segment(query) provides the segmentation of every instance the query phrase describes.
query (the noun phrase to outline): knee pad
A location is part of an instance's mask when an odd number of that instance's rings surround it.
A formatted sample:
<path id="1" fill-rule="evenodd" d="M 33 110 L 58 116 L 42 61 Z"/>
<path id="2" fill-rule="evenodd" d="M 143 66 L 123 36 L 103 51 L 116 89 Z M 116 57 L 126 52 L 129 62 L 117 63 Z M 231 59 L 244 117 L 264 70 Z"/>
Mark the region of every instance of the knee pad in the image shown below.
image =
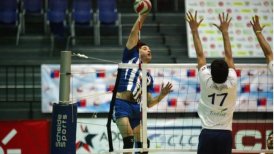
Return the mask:
<path id="1" fill-rule="evenodd" d="M 123 145 L 124 143 L 123 148 L 124 149 L 132 149 L 134 144 L 134 137 L 133 136 L 130 136 L 123 138 Z"/>
<path id="2" fill-rule="evenodd" d="M 142 148 L 143 146 L 142 147 L 142 142 L 138 141 L 137 143 L 136 141 L 137 147 L 138 148 Z M 150 141 L 151 140 L 147 139 L 147 146 L 149 149 L 150 145 Z"/>
<path id="3" fill-rule="evenodd" d="M 138 141 L 137 143 L 136 141 L 136 148 L 142 148 L 142 142 Z"/>

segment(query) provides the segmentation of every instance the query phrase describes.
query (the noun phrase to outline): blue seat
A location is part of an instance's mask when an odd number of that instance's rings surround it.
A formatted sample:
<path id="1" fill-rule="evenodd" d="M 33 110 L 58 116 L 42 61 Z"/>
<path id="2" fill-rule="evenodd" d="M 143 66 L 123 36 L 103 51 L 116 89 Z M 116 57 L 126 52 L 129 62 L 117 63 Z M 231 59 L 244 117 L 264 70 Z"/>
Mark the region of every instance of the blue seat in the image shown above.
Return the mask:
<path id="1" fill-rule="evenodd" d="M 40 13 L 44 11 L 44 0 L 23 0 L 23 9 L 28 13 Z"/>
<path id="2" fill-rule="evenodd" d="M 25 33 L 26 21 L 27 19 L 32 20 L 37 20 L 42 23 L 42 24 L 44 27 L 44 32 L 46 32 L 46 15 L 44 9 L 45 11 L 45 0 L 23 0 L 22 4 L 23 18 L 23 25 L 22 23 L 23 28 L 23 32 Z"/>
<path id="3" fill-rule="evenodd" d="M 70 38 L 69 30 L 67 22 L 68 2 L 67 0 L 48 0 L 47 17 L 47 22 L 49 29 L 50 27 L 51 45 L 52 49 L 50 55 L 54 55 L 53 54 L 52 52 L 56 49 L 55 48 L 57 44 L 58 48 L 57 50 L 65 50 L 67 46 L 67 43 Z"/>
<path id="4" fill-rule="evenodd" d="M 61 23 L 59 22 L 64 22 L 66 18 L 68 8 L 68 4 L 67 0 L 48 0 L 48 9 L 47 7 L 48 11 L 47 13 L 48 17 L 48 19 L 50 22 Z"/>
<path id="5" fill-rule="evenodd" d="M 93 12 L 91 0 L 73 0 L 72 10 L 72 14 L 73 20 L 77 23 L 87 23 L 89 24 L 93 18 Z"/>
<path id="6" fill-rule="evenodd" d="M 84 36 L 91 35 L 90 33 L 92 27 L 93 29 L 93 35 L 95 32 L 95 28 L 93 20 L 95 18 L 93 13 L 92 4 L 91 0 L 73 0 L 72 4 L 71 21 L 71 34 L 73 39 L 72 44 L 75 45 L 75 41 L 77 36 L 86 35 Z"/>
<path id="7" fill-rule="evenodd" d="M 118 17 L 117 9 L 116 4 L 116 0 L 98 0 L 97 3 L 98 1 L 99 17 L 99 21 L 104 24 L 113 24 L 117 21 Z"/>
<path id="8" fill-rule="evenodd" d="M 12 31 L 11 29 L 15 29 L 16 31 L 16 45 L 20 44 L 19 43 L 19 39 L 21 32 L 21 24 L 22 16 L 19 12 L 18 8 L 18 4 L 17 0 L 0 0 L 0 26 L 2 33 L 1 35 L 3 35 L 3 32 Z M 6 32 L 5 34 L 7 34 Z"/>
<path id="9" fill-rule="evenodd" d="M 97 30 L 96 30 L 98 33 L 96 37 L 97 39 L 96 44 L 99 45 L 100 45 L 101 39 L 101 34 L 100 29 L 101 25 L 108 26 L 114 26 L 118 28 L 117 32 L 118 34 L 118 44 L 121 45 L 122 45 L 122 31 L 121 18 L 121 14 L 117 12 L 116 0 L 97 0 L 97 15 L 98 13 L 97 20 L 97 25 L 96 23 Z"/>

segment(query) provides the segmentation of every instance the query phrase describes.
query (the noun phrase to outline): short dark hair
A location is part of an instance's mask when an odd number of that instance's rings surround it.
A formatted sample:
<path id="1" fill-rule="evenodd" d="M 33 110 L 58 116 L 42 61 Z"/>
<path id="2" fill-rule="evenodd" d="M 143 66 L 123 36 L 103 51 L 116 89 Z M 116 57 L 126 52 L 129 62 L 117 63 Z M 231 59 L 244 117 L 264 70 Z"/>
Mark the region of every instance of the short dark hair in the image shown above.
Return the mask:
<path id="1" fill-rule="evenodd" d="M 139 40 L 137 44 L 137 48 L 140 49 L 142 46 L 147 45 L 147 44 Z"/>
<path id="2" fill-rule="evenodd" d="M 227 80 L 228 72 L 228 68 L 229 70 L 227 63 L 222 59 L 218 59 L 214 60 L 211 64 L 211 70 L 212 80 L 216 83 L 223 83 Z"/>

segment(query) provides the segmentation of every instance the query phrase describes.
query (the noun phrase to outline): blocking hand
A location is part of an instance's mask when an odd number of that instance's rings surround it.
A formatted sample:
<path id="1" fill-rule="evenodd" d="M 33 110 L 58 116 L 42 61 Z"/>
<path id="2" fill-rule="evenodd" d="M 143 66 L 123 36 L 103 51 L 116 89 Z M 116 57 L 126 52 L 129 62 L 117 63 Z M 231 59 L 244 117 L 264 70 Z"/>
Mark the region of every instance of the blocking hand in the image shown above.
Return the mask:
<path id="1" fill-rule="evenodd" d="M 219 14 L 220 25 L 219 26 L 216 24 L 212 24 L 219 29 L 222 33 L 227 32 L 228 32 L 229 25 L 232 18 L 230 16 L 229 18 L 229 13 L 226 14 L 226 18 L 224 13 L 224 12 L 221 14 Z"/>
<path id="2" fill-rule="evenodd" d="M 260 32 L 262 31 L 265 26 L 266 25 L 261 26 L 260 24 L 259 17 L 256 15 L 252 17 L 252 21 L 250 21 L 250 23 L 252 26 L 255 33 Z"/>
<path id="3" fill-rule="evenodd" d="M 191 31 L 196 31 L 201 23 L 202 23 L 203 19 L 201 19 L 198 23 L 197 18 L 197 11 L 195 11 L 195 13 L 194 18 L 191 12 L 189 10 L 186 14 L 186 21 L 188 22 L 191 29 Z"/>

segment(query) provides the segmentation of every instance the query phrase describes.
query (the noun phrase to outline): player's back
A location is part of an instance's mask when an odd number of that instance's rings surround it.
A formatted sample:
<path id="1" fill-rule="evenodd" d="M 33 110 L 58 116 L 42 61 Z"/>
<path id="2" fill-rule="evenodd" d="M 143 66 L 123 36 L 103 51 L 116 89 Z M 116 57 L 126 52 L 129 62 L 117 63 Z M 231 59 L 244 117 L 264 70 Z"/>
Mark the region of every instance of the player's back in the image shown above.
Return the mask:
<path id="1" fill-rule="evenodd" d="M 203 128 L 212 129 L 221 129 L 230 130 L 232 129 L 232 125 L 233 113 L 235 109 L 236 104 L 237 92 L 237 77 L 236 73 L 234 69 L 229 69 L 229 72 L 227 80 L 221 84 L 214 83 L 211 76 L 209 69 L 202 67 L 199 72 L 199 77 L 201 89 L 201 94 L 200 101 L 198 107 L 198 114 L 202 121 Z"/>

